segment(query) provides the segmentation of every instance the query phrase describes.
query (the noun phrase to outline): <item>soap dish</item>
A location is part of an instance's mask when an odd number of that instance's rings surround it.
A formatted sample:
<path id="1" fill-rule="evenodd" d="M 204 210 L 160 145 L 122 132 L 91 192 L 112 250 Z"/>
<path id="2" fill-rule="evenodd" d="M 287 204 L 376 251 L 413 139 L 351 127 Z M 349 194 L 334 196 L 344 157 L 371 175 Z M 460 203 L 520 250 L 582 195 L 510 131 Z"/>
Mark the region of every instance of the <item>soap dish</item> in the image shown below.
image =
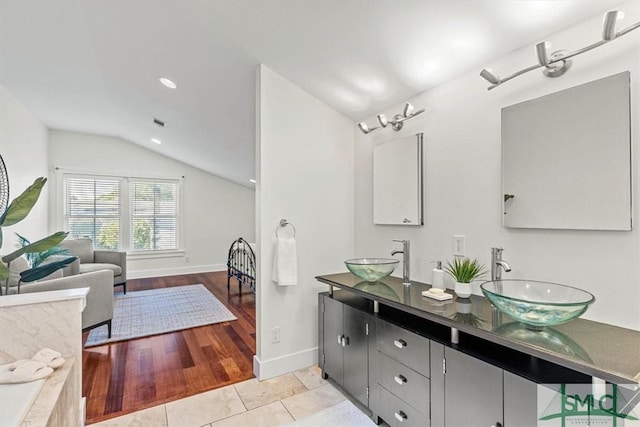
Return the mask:
<path id="1" fill-rule="evenodd" d="M 436 294 L 429 291 L 423 291 L 421 294 L 426 297 L 440 301 L 443 301 L 448 300 L 453 298 L 454 297 L 450 294 L 445 292 L 440 294 Z"/>

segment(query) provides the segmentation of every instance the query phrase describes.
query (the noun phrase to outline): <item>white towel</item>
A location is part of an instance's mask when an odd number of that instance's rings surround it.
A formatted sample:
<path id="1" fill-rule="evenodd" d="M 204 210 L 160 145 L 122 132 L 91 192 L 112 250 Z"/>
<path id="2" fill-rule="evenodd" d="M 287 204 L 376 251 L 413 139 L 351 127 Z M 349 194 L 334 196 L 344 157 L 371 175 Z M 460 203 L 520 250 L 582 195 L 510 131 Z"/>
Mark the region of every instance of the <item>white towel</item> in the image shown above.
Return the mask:
<path id="1" fill-rule="evenodd" d="M 274 250 L 274 261 L 272 273 L 272 280 L 282 286 L 289 286 L 297 284 L 297 257 L 296 242 L 294 237 L 285 238 L 283 237 L 277 237 Z"/>

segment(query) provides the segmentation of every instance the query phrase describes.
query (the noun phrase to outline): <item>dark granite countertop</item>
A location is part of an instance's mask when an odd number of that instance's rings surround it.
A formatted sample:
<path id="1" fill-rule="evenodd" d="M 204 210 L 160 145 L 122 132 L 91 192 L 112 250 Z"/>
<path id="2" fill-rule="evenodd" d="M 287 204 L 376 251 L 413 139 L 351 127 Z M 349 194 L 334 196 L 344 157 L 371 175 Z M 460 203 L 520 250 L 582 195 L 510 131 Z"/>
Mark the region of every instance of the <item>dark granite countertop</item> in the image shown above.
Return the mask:
<path id="1" fill-rule="evenodd" d="M 565 324 L 534 331 L 495 310 L 485 297 L 473 295 L 467 299 L 459 299 L 451 289 L 447 291 L 455 296 L 452 300 L 442 302 L 422 296 L 422 292 L 432 287 L 423 283 L 412 281 L 411 286 L 405 287 L 399 278 L 388 277 L 374 284 L 363 281 L 350 273 L 340 273 L 315 277 L 321 282 L 353 293 L 439 324 L 455 328 L 463 332 L 577 371 L 592 376 L 617 384 L 640 384 L 640 331 L 633 330 L 579 318 Z"/>

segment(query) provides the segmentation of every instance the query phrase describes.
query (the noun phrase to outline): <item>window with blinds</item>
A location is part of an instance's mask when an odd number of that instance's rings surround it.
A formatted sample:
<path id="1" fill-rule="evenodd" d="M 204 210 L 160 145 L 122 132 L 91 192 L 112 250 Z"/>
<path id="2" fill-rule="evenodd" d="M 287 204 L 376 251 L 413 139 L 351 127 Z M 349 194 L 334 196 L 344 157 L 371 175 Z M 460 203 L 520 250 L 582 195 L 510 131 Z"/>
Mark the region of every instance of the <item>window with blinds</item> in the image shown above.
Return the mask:
<path id="1" fill-rule="evenodd" d="M 140 253 L 147 252 L 179 250 L 179 180 L 166 180 L 139 178 L 113 177 L 98 177 L 64 174 L 64 209 L 65 227 L 70 233 L 70 237 L 91 237 L 95 249 L 116 249 Z"/>
<path id="2" fill-rule="evenodd" d="M 65 203 L 65 217 L 66 227 L 71 236 L 78 237 L 86 236 L 92 239 L 96 248 L 111 249 L 116 249 L 120 247 L 121 228 L 120 180 L 114 179 L 69 176 L 64 179 Z"/>
<path id="3" fill-rule="evenodd" d="M 152 251 L 177 249 L 178 186 L 177 182 L 142 180 L 132 180 L 130 189 L 131 201 L 131 251 Z"/>

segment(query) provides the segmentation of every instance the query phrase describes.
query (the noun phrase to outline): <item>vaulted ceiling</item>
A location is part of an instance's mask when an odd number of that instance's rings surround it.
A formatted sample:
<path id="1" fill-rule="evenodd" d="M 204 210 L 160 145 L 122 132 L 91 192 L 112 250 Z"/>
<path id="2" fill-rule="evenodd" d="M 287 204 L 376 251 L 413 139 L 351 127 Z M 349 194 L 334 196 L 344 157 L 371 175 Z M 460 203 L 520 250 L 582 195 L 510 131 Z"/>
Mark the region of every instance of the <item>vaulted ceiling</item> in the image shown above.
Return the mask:
<path id="1" fill-rule="evenodd" d="M 0 81 L 50 128 L 117 136 L 246 186 L 254 176 L 255 148 L 255 71 L 258 64 L 264 64 L 345 115 L 357 121 L 470 70 L 480 70 L 488 62 L 526 44 L 541 40 L 547 35 L 615 7 L 618 1 L 356 1 L 334 0 L 294 1 L 13 1 L 0 1 Z M 174 91 L 159 84 L 159 76 L 170 77 L 179 87 Z M 153 123 L 154 117 L 167 122 L 165 129 Z M 161 139 L 162 145 L 151 143 L 151 138 Z"/>

